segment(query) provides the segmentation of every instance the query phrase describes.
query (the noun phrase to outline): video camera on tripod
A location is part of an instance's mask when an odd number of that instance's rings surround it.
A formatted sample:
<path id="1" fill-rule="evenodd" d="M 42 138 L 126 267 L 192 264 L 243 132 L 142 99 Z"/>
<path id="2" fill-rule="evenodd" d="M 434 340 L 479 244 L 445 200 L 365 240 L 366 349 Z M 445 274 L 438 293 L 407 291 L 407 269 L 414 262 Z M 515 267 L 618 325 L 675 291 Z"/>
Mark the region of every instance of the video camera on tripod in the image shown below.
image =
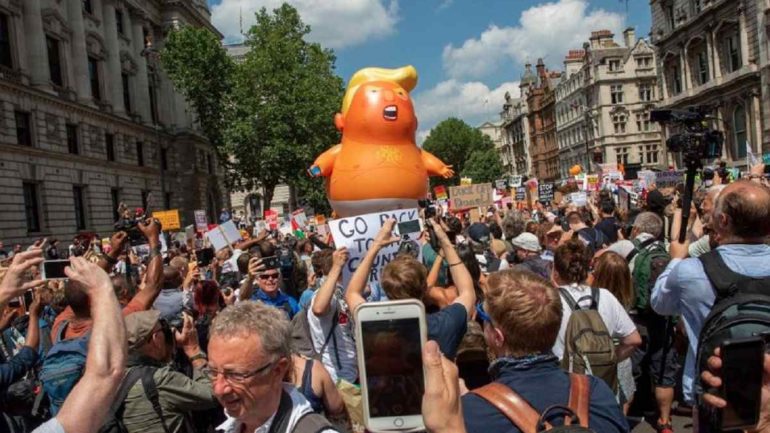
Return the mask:
<path id="1" fill-rule="evenodd" d="M 672 152 L 680 153 L 687 169 L 685 187 L 682 203 L 682 223 L 679 236 L 679 242 L 684 243 L 685 241 L 693 193 L 695 175 L 697 170 L 703 167 L 703 160 L 720 158 L 722 154 L 722 146 L 724 142 L 724 136 L 721 131 L 710 129 L 707 123 L 709 119 L 708 112 L 712 111 L 710 107 L 702 106 L 698 107 L 692 107 L 686 110 L 652 110 L 650 114 L 650 120 L 662 124 L 674 124 L 684 128 L 684 132 L 671 135 L 666 142 L 668 150 Z"/>

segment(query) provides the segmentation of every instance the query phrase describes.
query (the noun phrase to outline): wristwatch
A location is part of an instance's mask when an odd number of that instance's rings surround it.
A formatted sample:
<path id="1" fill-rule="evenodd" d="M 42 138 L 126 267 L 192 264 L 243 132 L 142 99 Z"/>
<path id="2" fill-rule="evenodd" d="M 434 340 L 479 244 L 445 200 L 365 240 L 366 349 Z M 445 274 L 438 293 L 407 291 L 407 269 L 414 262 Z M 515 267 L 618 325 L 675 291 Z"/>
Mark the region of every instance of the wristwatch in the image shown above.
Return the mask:
<path id="1" fill-rule="evenodd" d="M 205 352 L 201 351 L 196 354 L 188 358 L 191 363 L 194 362 L 199 359 L 207 360 L 207 356 Z"/>
<path id="2" fill-rule="evenodd" d="M 158 246 L 156 247 L 151 249 L 149 256 L 149 258 L 150 260 L 154 258 L 154 257 L 161 256 L 162 255 L 160 246 Z"/>

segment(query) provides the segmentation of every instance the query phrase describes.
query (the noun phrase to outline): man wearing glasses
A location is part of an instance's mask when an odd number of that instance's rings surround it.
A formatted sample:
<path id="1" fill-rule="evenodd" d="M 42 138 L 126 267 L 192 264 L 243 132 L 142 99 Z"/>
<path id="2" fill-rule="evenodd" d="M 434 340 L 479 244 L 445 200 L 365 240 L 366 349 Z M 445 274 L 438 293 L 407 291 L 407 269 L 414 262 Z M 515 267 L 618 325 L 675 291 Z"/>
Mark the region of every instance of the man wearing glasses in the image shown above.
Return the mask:
<path id="1" fill-rule="evenodd" d="M 257 302 L 245 301 L 225 309 L 211 322 L 209 348 L 210 355 L 209 364 L 204 371 L 211 381 L 214 394 L 224 408 L 227 420 L 216 429 L 225 433 L 334 433 L 338 432 L 322 416 L 314 413 L 309 403 L 292 384 L 284 382 L 288 371 L 292 368 L 291 353 L 291 326 L 285 315 L 276 309 Z"/>
<path id="2" fill-rule="evenodd" d="M 249 272 L 247 277 L 241 286 L 240 293 L 240 300 L 246 300 L 259 301 L 270 306 L 275 307 L 285 312 L 287 317 L 290 319 L 299 312 L 300 308 L 296 300 L 292 297 L 284 293 L 280 289 L 282 278 L 281 270 L 277 267 L 275 251 L 272 247 L 265 246 L 265 251 L 263 251 L 262 258 L 252 257 L 249 262 Z M 253 285 L 256 280 L 257 290 L 253 291 Z M 270 253 L 265 256 L 264 252 Z"/>
<path id="3" fill-rule="evenodd" d="M 140 432 L 178 433 L 195 431 L 191 417 L 191 411 L 212 409 L 217 406 L 216 400 L 212 394 L 210 381 L 203 371 L 207 363 L 206 355 L 199 346 L 197 333 L 191 316 L 184 314 L 182 330 L 175 330 L 160 318 L 160 312 L 155 309 L 131 314 L 125 318 L 128 347 L 128 371 L 118 392 L 118 398 L 124 405 L 123 422 L 128 432 Z M 193 367 L 193 378 L 174 370 L 169 364 L 173 359 L 177 346 L 186 355 Z"/>

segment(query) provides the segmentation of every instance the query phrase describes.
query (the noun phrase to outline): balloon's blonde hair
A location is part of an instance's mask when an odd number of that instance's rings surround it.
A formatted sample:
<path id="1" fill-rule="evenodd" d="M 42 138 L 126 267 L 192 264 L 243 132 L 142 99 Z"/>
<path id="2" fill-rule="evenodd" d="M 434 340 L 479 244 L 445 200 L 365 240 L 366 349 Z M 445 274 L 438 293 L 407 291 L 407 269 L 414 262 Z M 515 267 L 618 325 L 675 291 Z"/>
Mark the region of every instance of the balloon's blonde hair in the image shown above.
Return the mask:
<path id="1" fill-rule="evenodd" d="M 393 69 L 372 67 L 362 69 L 356 72 L 348 82 L 348 86 L 343 99 L 342 109 L 341 114 L 346 115 L 355 94 L 359 87 L 367 82 L 382 81 L 388 81 L 397 83 L 409 93 L 416 86 L 418 77 L 416 70 L 412 65 L 402 67 Z"/>

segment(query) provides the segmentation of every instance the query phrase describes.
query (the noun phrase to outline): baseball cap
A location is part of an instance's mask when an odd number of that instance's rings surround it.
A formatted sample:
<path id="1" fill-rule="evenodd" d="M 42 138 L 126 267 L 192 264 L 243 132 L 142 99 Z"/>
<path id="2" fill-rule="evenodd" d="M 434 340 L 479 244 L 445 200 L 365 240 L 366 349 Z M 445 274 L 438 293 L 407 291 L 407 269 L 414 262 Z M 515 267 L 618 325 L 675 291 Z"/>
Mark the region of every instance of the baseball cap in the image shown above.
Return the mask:
<path id="1" fill-rule="evenodd" d="M 539 242 L 537 238 L 534 234 L 528 232 L 524 232 L 519 235 L 511 240 L 511 244 L 516 248 L 534 252 L 539 252 L 541 248 Z"/>
<path id="2" fill-rule="evenodd" d="M 468 229 L 468 236 L 474 241 L 478 243 L 482 243 L 487 244 L 490 240 L 490 231 L 488 225 L 481 223 L 477 222 L 470 225 Z"/>
<path id="3" fill-rule="evenodd" d="M 159 320 L 161 313 L 157 310 L 147 310 L 133 313 L 125 317 L 126 334 L 129 350 L 141 347 L 151 334 Z"/>

